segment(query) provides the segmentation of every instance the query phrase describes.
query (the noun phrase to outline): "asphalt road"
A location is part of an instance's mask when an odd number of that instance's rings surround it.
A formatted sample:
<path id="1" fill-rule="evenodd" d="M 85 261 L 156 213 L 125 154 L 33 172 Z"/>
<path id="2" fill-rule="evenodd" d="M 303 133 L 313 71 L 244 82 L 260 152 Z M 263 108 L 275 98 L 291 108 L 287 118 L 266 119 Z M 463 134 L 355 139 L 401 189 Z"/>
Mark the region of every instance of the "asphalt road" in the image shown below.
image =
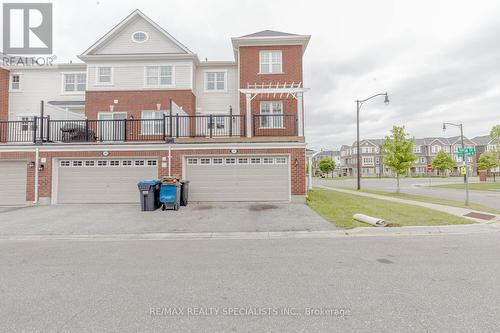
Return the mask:
<path id="1" fill-rule="evenodd" d="M 435 198 L 442 198 L 459 201 L 465 201 L 465 190 L 429 187 L 429 178 L 402 178 L 400 181 L 400 189 L 401 193 L 420 195 Z M 500 192 L 486 191 L 469 191 L 470 202 L 481 204 L 488 207 L 500 209 Z M 390 192 L 395 192 L 396 188 L 396 180 L 388 178 L 364 178 L 362 181 L 362 188 Z M 356 179 L 336 180 L 328 179 L 314 178 L 313 184 L 331 185 L 356 188 Z M 452 178 L 432 178 L 430 183 L 434 185 L 446 183 L 459 183 L 460 179 L 456 177 Z M 472 181 L 478 180 L 473 177 Z"/>
<path id="2" fill-rule="evenodd" d="M 360 237 L 344 239 L 231 240 L 147 241 L 0 241 L 0 332 L 25 331 L 64 332 L 95 331 L 140 332 L 151 331 L 184 332 L 397 332 L 413 331 L 444 332 L 497 332 L 500 322 L 500 288 L 497 280 L 500 275 L 500 235 L 496 233 L 447 236 L 387 237 Z"/>

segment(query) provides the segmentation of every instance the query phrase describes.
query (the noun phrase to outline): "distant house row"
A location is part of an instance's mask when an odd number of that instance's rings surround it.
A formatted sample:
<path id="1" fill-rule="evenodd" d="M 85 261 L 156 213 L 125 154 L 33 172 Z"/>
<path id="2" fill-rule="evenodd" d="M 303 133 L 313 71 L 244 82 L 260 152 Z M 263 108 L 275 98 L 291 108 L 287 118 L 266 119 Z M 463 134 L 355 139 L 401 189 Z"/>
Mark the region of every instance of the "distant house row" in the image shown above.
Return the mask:
<path id="1" fill-rule="evenodd" d="M 410 169 L 409 175 L 413 176 L 428 175 L 437 175 L 435 170 L 431 172 L 427 171 L 427 165 L 431 164 L 434 157 L 441 151 L 448 153 L 459 166 L 463 159 L 458 153 L 458 149 L 462 147 L 461 136 L 455 136 L 453 137 L 439 137 L 417 138 L 414 143 L 413 152 L 417 157 L 413 165 Z M 393 174 L 389 167 L 384 165 L 381 153 L 381 148 L 384 142 L 384 139 L 365 139 L 360 142 L 361 175 L 365 177 L 372 177 L 391 176 Z M 317 166 L 317 162 L 323 158 L 329 156 L 335 160 L 336 164 L 336 174 L 342 176 L 356 176 L 357 172 L 357 141 L 350 145 L 343 145 L 339 151 L 322 151 L 316 154 L 313 163 Z M 469 170 L 471 174 L 477 174 L 477 161 L 482 153 L 496 150 L 496 144 L 488 135 L 475 137 L 471 139 L 464 137 L 464 146 L 467 148 L 476 148 L 476 156 L 468 157 Z M 452 170 L 452 174 L 458 174 L 458 167 Z M 496 168 L 495 172 L 500 172 L 500 168 Z M 320 171 L 316 166 L 316 172 Z"/>

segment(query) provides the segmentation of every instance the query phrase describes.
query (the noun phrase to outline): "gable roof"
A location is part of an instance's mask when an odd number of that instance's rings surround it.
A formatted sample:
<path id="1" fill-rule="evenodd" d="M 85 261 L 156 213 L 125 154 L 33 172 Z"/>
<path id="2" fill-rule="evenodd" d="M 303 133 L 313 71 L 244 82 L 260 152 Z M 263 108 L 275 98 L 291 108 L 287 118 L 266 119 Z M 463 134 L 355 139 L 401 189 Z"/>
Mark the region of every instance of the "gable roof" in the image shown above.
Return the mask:
<path id="1" fill-rule="evenodd" d="M 475 145 L 487 145 L 492 141 L 489 135 L 484 135 L 486 136 L 479 136 L 472 139 L 473 142 L 477 144 Z"/>
<path id="2" fill-rule="evenodd" d="M 176 39 L 160 26 L 148 17 L 138 9 L 136 9 L 124 19 L 113 28 L 109 31 L 91 46 L 87 50 L 83 52 L 81 56 L 85 57 L 86 56 L 91 55 L 101 46 L 111 39 L 132 21 L 139 16 L 145 20 L 168 39 L 181 49 L 185 54 L 192 54 L 194 53 Z"/>
<path id="3" fill-rule="evenodd" d="M 265 37 L 274 37 L 293 36 L 300 36 L 297 34 L 295 34 L 278 31 L 270 30 L 264 30 L 250 34 L 238 37 L 239 38 L 246 38 Z"/>

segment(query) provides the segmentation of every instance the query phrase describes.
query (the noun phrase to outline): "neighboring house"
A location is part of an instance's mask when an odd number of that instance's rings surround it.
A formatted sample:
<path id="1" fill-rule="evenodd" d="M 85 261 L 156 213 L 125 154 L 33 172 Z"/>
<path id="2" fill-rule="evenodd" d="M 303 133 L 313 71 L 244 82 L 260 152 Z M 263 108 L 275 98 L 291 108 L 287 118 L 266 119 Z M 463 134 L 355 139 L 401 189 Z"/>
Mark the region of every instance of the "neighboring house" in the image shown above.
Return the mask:
<path id="1" fill-rule="evenodd" d="M 476 160 L 478 161 L 481 155 L 482 154 L 486 152 L 493 152 L 497 151 L 498 147 L 500 146 L 499 142 L 495 142 L 489 135 L 484 135 L 486 136 L 479 136 L 472 139 L 472 140 L 476 145 Z M 491 172 L 499 173 L 500 171 L 500 165 L 499 167 L 492 169 Z"/>
<path id="2" fill-rule="evenodd" d="M 314 173 L 315 175 L 319 175 L 322 173 L 318 165 L 319 161 L 327 157 L 331 158 L 334 161 L 335 165 L 335 169 L 332 173 L 332 177 L 334 175 L 340 175 L 340 166 L 341 164 L 340 151 L 330 150 L 321 150 L 321 151 L 314 154 L 312 158 L 312 162 Z"/>
<path id="3" fill-rule="evenodd" d="M 137 9 L 79 56 L 83 63 L 36 67 L 0 67 L 0 204 L 20 204 L 30 201 L 50 203 L 107 203 L 138 202 L 137 182 L 143 179 L 159 178 L 171 175 L 190 180 L 190 200 L 195 201 L 286 201 L 305 195 L 305 154 L 303 93 L 307 91 L 303 84 L 303 56 L 311 36 L 285 33 L 267 30 L 231 39 L 235 61 L 200 61 L 197 55 Z M 41 112 L 41 100 L 45 102 L 43 118 Z"/>
<path id="4" fill-rule="evenodd" d="M 457 167 L 450 171 L 457 176 L 459 172 L 458 167 L 463 162 L 462 157 L 458 157 L 458 148 L 461 148 L 461 137 L 455 137 L 448 138 L 440 137 L 430 137 L 428 138 L 416 138 L 413 148 L 413 153 L 418 158 L 414 161 L 414 165 L 409 169 L 409 175 L 413 176 L 436 175 L 436 171 L 430 172 L 427 171 L 427 165 L 431 164 L 434 157 L 442 150 L 451 156 L 457 163 Z M 366 177 L 370 177 L 393 176 L 391 169 L 383 164 L 383 159 L 381 151 L 384 141 L 383 139 L 368 139 L 360 141 L 361 176 Z M 343 145 L 340 150 L 341 166 L 341 172 L 343 176 L 355 176 L 357 173 L 357 162 L 356 141 L 351 146 Z M 467 157 L 471 174 L 476 173 L 476 158 L 472 157 Z M 477 147 L 474 141 L 464 137 L 464 147 Z"/>

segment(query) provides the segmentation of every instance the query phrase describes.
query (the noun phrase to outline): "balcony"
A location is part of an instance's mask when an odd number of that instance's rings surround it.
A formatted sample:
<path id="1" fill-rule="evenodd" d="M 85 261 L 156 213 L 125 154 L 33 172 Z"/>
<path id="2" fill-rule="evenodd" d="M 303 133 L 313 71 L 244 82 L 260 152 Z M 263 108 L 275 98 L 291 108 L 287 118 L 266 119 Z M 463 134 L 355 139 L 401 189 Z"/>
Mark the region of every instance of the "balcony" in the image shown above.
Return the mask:
<path id="1" fill-rule="evenodd" d="M 158 143 L 172 140 L 176 142 L 195 141 L 211 141 L 217 139 L 236 141 L 248 140 L 254 138 L 258 141 L 269 139 L 292 140 L 297 141 L 297 114 L 281 114 L 277 115 L 253 115 L 252 120 L 251 133 L 247 136 L 246 115 L 198 115 L 194 116 L 178 115 L 165 115 L 158 119 L 72 120 L 58 120 L 47 117 L 35 117 L 31 120 L 17 121 L 0 121 L 0 143 L 25 143 L 104 143 L 145 142 Z"/>

